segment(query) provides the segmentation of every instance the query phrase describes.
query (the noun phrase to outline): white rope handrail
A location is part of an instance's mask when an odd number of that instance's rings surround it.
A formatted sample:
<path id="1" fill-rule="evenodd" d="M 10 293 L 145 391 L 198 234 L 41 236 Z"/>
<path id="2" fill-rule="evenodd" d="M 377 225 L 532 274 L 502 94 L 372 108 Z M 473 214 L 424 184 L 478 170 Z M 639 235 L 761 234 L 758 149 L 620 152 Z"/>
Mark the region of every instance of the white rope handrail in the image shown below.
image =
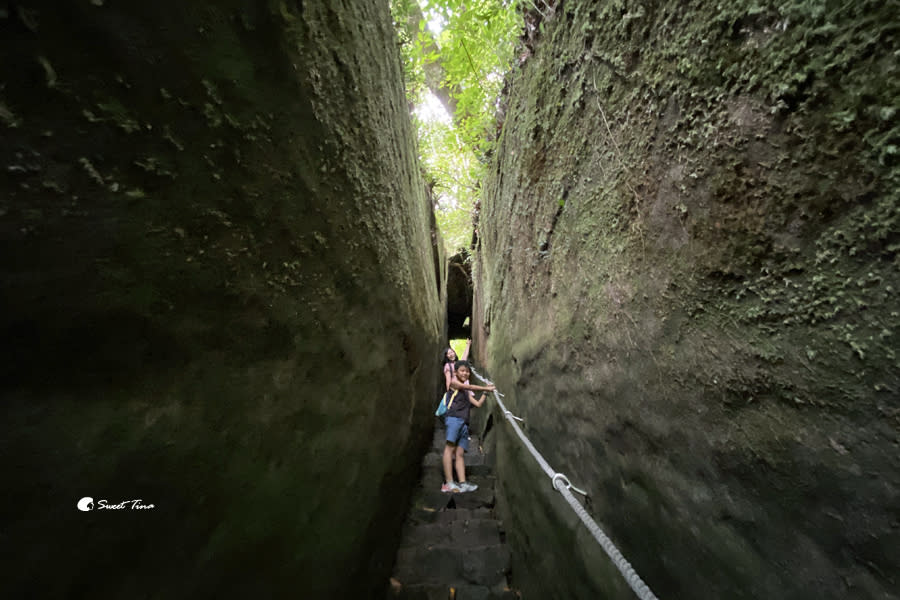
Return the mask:
<path id="1" fill-rule="evenodd" d="M 635 571 L 632 566 L 574 496 L 570 490 L 574 490 L 587 497 L 586 492 L 574 487 L 566 475 L 554 471 L 534 446 L 521 429 L 516 420 L 523 421 L 511 413 L 503 403 L 498 392 L 494 390 L 493 394 L 502 412 L 526 447 L 552 482 L 553 487 L 562 495 L 612 561 L 636 595 L 642 600 L 659 600 Z M 495 385 L 472 368 L 470 369 L 473 374 L 488 385 Z"/>

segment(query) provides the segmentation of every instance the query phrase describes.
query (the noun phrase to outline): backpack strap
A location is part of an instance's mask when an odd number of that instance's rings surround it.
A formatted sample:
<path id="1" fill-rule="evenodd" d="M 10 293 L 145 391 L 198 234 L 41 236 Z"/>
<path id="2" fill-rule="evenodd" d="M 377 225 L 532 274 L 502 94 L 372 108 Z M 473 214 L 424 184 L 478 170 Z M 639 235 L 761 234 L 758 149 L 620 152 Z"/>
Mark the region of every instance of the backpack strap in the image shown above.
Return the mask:
<path id="1" fill-rule="evenodd" d="M 453 390 L 453 392 L 454 392 L 450 398 L 450 400 L 448 404 L 447 405 L 447 409 L 449 412 L 449 410 L 452 405 L 452 403 L 457 395 L 461 390 L 457 389 Z"/>

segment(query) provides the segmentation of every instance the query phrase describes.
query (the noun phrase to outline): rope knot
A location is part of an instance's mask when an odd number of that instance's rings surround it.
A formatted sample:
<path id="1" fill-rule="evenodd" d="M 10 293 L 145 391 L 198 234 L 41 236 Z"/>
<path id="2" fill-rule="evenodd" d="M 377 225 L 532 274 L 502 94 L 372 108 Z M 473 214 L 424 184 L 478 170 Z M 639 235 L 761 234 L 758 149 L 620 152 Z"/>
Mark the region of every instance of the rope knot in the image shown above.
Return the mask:
<path id="1" fill-rule="evenodd" d="M 563 486 L 568 490 L 573 490 L 584 496 L 587 496 L 587 492 L 573 486 L 568 478 L 565 474 L 556 472 L 553 476 L 552 481 L 553 487 L 560 492 Z"/>

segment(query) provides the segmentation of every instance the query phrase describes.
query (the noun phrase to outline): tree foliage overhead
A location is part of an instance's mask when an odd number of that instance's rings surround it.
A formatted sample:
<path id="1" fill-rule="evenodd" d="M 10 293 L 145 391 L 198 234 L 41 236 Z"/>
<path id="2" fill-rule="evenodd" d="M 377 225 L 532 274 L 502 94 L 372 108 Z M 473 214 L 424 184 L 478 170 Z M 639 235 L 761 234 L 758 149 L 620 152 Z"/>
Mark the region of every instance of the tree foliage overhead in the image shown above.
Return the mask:
<path id="1" fill-rule="evenodd" d="M 403 54 L 408 100 L 412 107 L 419 138 L 420 159 L 435 193 L 437 221 L 450 252 L 468 245 L 472 235 L 472 212 L 478 200 L 485 159 L 496 134 L 496 109 L 506 70 L 509 66 L 520 23 L 514 0 L 393 0 L 392 11 Z"/>

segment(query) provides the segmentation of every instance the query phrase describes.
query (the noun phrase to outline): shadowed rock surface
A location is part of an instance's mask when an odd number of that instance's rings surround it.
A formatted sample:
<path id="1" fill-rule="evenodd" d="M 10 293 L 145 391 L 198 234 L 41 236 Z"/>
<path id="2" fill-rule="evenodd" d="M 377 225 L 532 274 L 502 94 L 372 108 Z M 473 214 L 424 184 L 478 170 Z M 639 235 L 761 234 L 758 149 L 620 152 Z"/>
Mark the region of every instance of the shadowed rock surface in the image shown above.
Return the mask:
<path id="1" fill-rule="evenodd" d="M 473 288 L 470 256 L 469 252 L 462 252 L 451 257 L 448 262 L 447 295 L 447 305 L 448 335 L 450 339 L 459 339 L 471 337 L 471 320 L 473 301 Z M 470 322 L 466 323 L 467 318 Z"/>
<path id="2" fill-rule="evenodd" d="M 0 566 L 2 596 L 48 598 L 345 597 L 381 594 L 394 555 L 406 502 L 415 480 L 433 409 L 416 401 L 434 397 L 443 327 L 436 267 L 444 261 L 418 171 L 395 42 L 386 2 L 126 2 L 2 2 L 0 45 L 5 70 L 0 87 L 0 239 L 0 321 L 4 410 L 2 530 L 0 544 L 17 555 Z M 139 498 L 152 509 L 79 513 L 74 505 L 84 495 L 114 503 Z"/>
<path id="3" fill-rule="evenodd" d="M 590 493 L 593 514 L 660 598 L 897 598 L 900 534 L 900 436 L 897 291 L 900 287 L 896 97 L 900 94 L 893 8 L 873 1 L 847 4 L 736 2 L 718 5 L 659 2 L 633 4 L 564 1 L 526 42 L 506 100 L 506 117 L 482 203 L 475 275 L 475 346 L 506 399 L 550 464 Z M 565 525 L 571 514 L 535 465 L 505 428 L 498 428 L 498 499 L 513 551 L 513 582 L 534 598 L 632 598 L 631 592 L 583 530 Z"/>

